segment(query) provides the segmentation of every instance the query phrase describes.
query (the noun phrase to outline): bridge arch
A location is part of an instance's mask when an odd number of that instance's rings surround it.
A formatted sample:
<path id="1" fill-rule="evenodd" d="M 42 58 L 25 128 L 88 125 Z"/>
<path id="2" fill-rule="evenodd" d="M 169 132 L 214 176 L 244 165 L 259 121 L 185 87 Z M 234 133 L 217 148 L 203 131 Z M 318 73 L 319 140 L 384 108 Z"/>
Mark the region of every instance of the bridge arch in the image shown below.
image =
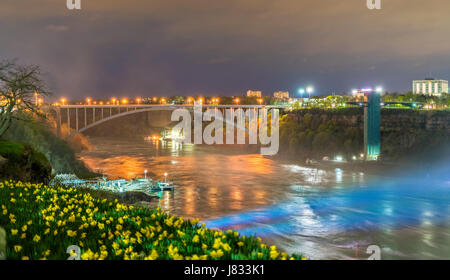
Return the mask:
<path id="1" fill-rule="evenodd" d="M 175 106 L 166 106 L 162 107 L 156 106 L 155 107 L 143 108 L 131 110 L 106 117 L 94 122 L 87 125 L 82 128 L 77 130 L 72 133 L 67 137 L 68 139 L 72 138 L 76 135 L 81 133 L 89 129 L 97 126 L 108 121 L 119 118 L 129 115 L 136 114 L 144 112 L 157 111 L 173 111 L 177 109 L 184 109 L 193 112 L 194 110 L 192 106 L 187 107 L 187 106 L 183 107 Z M 238 124 L 234 124 L 234 118 L 231 122 L 226 118 L 220 117 L 220 119 L 228 124 L 235 126 L 239 129 L 243 130 L 248 133 L 250 131 L 246 127 L 242 127 Z M 253 107 L 247 107 L 247 109 L 265 109 L 269 110 L 270 108 L 259 106 Z M 215 107 L 213 108 L 220 109 L 231 109 L 235 110 L 236 108 L 231 107 L 227 108 Z M 206 109 L 210 109 L 213 107 L 205 107 Z"/>
<path id="2" fill-rule="evenodd" d="M 172 111 L 180 108 L 164 107 L 153 107 L 149 108 L 137 109 L 124 112 L 109 116 L 100 120 L 94 122 L 76 131 L 75 131 L 68 136 L 68 140 L 76 135 L 81 133 L 89 129 L 114 119 L 123 117 L 129 115 L 145 112 L 154 111 Z M 192 109 L 188 108 L 183 108 L 192 111 L 194 111 Z"/>

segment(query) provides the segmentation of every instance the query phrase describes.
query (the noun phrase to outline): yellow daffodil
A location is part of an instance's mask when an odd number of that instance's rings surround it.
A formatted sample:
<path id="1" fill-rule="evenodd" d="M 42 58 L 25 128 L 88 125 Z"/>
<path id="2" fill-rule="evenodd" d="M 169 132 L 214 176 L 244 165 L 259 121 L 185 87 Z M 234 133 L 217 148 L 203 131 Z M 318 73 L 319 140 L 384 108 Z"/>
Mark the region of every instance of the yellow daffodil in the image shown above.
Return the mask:
<path id="1" fill-rule="evenodd" d="M 22 246 L 19 245 L 15 245 L 14 247 L 14 251 L 17 253 L 21 251 L 22 250 Z"/>
<path id="2" fill-rule="evenodd" d="M 41 238 L 40 237 L 39 235 L 35 235 L 33 238 L 33 241 L 37 243 L 38 242 L 39 242 Z"/>

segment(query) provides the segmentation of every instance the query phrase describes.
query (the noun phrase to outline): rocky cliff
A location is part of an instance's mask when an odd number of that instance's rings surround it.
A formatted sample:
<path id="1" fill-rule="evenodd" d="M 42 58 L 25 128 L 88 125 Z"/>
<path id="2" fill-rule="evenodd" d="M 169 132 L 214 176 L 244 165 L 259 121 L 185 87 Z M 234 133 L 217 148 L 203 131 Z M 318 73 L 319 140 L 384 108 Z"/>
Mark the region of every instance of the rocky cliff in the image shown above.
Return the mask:
<path id="1" fill-rule="evenodd" d="M 0 139 L 0 179 L 8 179 L 19 180 L 24 182 L 41 183 L 47 184 L 50 181 L 52 166 L 43 154 L 34 150 L 31 146 L 19 143 L 9 142 Z"/>

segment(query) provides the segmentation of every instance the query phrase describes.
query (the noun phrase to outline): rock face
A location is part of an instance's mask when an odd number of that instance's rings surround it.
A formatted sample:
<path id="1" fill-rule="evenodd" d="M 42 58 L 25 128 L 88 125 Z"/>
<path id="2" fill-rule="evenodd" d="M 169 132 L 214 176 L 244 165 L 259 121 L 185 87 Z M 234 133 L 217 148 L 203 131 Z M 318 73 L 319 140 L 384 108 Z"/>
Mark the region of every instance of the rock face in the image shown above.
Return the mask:
<path id="1" fill-rule="evenodd" d="M 119 193 L 117 198 L 120 203 L 129 204 L 134 204 L 138 202 L 151 202 L 155 197 L 148 195 L 142 192 L 137 192 L 134 191 L 130 192 Z"/>
<path id="2" fill-rule="evenodd" d="M 0 179 L 6 179 L 19 180 L 24 182 L 41 183 L 47 184 L 50 180 L 52 167 L 46 157 L 41 153 L 37 152 L 32 148 L 30 146 L 18 143 L 2 141 L 0 139 L 0 155 L 3 159 L 0 159 Z"/>
<path id="3" fill-rule="evenodd" d="M 6 234 L 5 230 L 1 227 L 0 228 L 0 260 L 6 260 Z"/>
<path id="4" fill-rule="evenodd" d="M 7 159 L 1 156 L 0 157 L 0 167 L 4 165 L 5 163 L 6 165 Z"/>
<path id="5" fill-rule="evenodd" d="M 395 160 L 404 157 L 418 156 L 416 157 L 427 156 L 434 157 L 430 152 L 436 152 L 436 155 L 443 156 L 438 152 L 450 146 L 450 111 L 434 111 L 417 110 L 391 109 L 382 109 L 381 114 L 381 150 L 382 158 L 388 160 Z M 345 128 L 356 129 L 362 137 L 358 137 L 359 141 L 363 141 L 364 116 L 364 112 L 363 108 L 347 108 L 335 110 L 311 109 L 293 111 L 287 114 L 299 123 L 308 123 L 309 127 L 313 130 L 325 123 L 331 122 Z M 347 150 L 358 155 L 357 146 L 352 143 Z M 346 153 L 345 149 L 338 148 L 338 153 Z M 338 147 L 346 147 L 343 143 Z M 295 141 L 292 141 L 293 145 L 295 145 Z"/>
<path id="6" fill-rule="evenodd" d="M 409 130 L 438 131 L 445 131 L 450 134 L 450 113 L 447 111 L 421 111 L 397 109 L 383 109 L 381 112 L 381 130 L 387 132 Z M 364 125 L 364 112 L 362 108 L 346 108 L 348 109 L 335 111 L 329 110 L 316 109 L 304 110 L 299 110 L 294 113 L 289 113 L 295 116 L 297 120 L 301 120 L 308 113 L 316 116 L 320 116 L 321 121 L 333 120 L 334 121 L 344 123 L 350 127 L 363 129 Z"/>

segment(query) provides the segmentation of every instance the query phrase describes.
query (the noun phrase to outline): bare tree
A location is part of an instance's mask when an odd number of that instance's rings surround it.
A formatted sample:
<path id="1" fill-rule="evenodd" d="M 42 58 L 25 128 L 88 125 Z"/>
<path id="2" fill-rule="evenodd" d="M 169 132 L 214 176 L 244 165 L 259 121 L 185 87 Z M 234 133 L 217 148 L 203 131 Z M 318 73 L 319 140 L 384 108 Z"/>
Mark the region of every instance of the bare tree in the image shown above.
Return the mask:
<path id="1" fill-rule="evenodd" d="M 36 115 L 41 117 L 44 115 L 34 100 L 37 93 L 41 96 L 48 96 L 50 93 L 45 85 L 42 78 L 42 74 L 39 66 L 33 65 L 29 65 L 25 66 L 21 65 L 17 65 L 15 61 L 6 61 L 0 62 L 0 137 L 6 132 L 11 125 L 14 119 L 25 120 L 29 120 Z"/>

